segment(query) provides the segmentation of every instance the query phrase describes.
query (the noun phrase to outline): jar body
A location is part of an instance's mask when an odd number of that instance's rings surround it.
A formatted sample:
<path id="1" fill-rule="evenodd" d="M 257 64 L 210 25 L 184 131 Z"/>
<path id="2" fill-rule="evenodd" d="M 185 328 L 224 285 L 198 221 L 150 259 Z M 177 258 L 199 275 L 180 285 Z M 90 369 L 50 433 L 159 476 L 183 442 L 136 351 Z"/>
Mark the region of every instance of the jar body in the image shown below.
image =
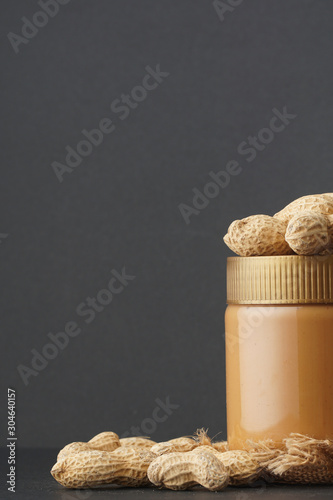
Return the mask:
<path id="1" fill-rule="evenodd" d="M 307 305 L 228 305 L 225 318 L 227 411 L 228 440 L 230 449 L 239 449 L 246 448 L 246 440 L 250 439 L 254 441 L 272 439 L 278 447 L 284 438 L 294 432 L 308 435 L 317 439 L 333 439 L 333 304 Z"/>

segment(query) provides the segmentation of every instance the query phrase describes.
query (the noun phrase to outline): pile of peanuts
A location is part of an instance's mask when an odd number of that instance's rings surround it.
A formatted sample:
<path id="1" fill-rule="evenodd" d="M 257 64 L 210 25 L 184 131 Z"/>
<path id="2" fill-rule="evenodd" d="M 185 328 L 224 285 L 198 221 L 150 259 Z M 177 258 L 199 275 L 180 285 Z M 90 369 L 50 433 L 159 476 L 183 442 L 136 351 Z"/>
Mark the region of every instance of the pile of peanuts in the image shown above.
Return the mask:
<path id="1" fill-rule="evenodd" d="M 157 443 L 147 438 L 135 437 L 119 439 L 118 435 L 113 432 L 102 432 L 87 442 L 75 442 L 67 445 L 59 452 L 56 463 L 51 470 L 51 474 L 60 484 L 68 488 L 90 488 L 106 485 L 114 485 L 132 487 L 155 486 L 167 488 L 173 490 L 183 490 L 197 486 L 201 486 L 212 491 L 221 491 L 229 485 L 242 485 L 254 481 L 259 477 L 262 468 L 257 460 L 246 451 L 228 451 L 228 446 L 226 441 L 212 443 L 204 430 L 199 430 L 194 437 L 181 437 L 165 442 Z"/>
<path id="2" fill-rule="evenodd" d="M 228 232 L 224 237 L 224 241 L 230 249 L 240 256 L 262 256 L 295 254 L 300 255 L 329 255 L 333 253 L 333 192 L 324 194 L 304 196 L 292 202 L 272 217 L 267 215 L 254 215 L 240 220 L 236 220 L 228 227 Z"/>
<path id="3" fill-rule="evenodd" d="M 52 476 L 62 485 L 68 488 L 94 488 L 103 486 L 140 487 L 156 487 L 174 490 L 183 490 L 197 488 L 204 488 L 211 491 L 222 491 L 228 486 L 241 486 L 250 485 L 258 480 L 262 481 L 292 484 L 333 484 L 333 440 L 317 440 L 308 436 L 294 433 L 285 438 L 279 447 L 270 439 L 254 443 L 248 440 L 246 450 L 229 450 L 227 441 L 212 442 L 205 430 L 201 429 L 197 431 L 193 437 L 181 437 L 158 443 L 143 437 L 133 437 L 120 439 L 115 432 L 102 432 L 87 442 L 75 442 L 67 445 L 59 452 L 56 463 L 51 470 Z"/>

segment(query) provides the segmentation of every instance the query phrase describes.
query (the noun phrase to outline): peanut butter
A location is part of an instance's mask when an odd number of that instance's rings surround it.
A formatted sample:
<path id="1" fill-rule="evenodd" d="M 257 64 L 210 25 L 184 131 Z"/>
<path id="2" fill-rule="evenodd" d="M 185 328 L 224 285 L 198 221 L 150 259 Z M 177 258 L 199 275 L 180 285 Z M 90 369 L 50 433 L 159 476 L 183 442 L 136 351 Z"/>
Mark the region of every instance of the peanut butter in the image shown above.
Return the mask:
<path id="1" fill-rule="evenodd" d="M 302 433 L 318 439 L 333 439 L 333 320 L 332 257 L 317 261 L 312 257 L 285 256 L 281 257 L 251 257 L 246 259 L 266 259 L 266 261 L 249 261 L 248 265 L 256 267 L 250 278 L 246 271 L 240 271 L 244 262 L 235 270 L 234 265 L 228 268 L 229 278 L 228 291 L 229 303 L 225 317 L 227 412 L 228 441 L 230 449 L 246 448 L 248 439 L 255 441 L 271 439 L 278 445 L 291 433 Z M 260 293 L 264 298 L 265 304 L 260 303 Z M 281 267 L 278 263 L 278 259 L 285 259 Z M 241 300 L 237 301 L 237 292 L 242 294 Z"/>

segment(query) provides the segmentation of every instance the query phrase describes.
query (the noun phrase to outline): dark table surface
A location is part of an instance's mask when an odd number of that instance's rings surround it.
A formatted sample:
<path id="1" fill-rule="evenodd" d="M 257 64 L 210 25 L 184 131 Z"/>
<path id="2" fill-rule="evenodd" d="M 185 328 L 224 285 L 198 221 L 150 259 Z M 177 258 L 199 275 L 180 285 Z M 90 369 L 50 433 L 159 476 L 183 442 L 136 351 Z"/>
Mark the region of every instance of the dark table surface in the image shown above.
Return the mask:
<path id="1" fill-rule="evenodd" d="M 277 500 L 281 498 L 299 500 L 314 498 L 333 499 L 333 486 L 285 486 L 258 484 L 252 487 L 242 488 L 228 488 L 222 492 L 214 493 L 203 490 L 177 492 L 152 488 L 133 489 L 127 488 L 118 488 L 91 490 L 68 490 L 59 485 L 52 477 L 49 472 L 56 459 L 57 450 L 25 449 L 17 449 L 17 474 L 16 491 L 14 495 L 5 488 L 0 491 L 0 500 L 10 498 L 36 500 L 40 499 L 61 500 L 91 500 L 118 499 L 122 500 L 153 499 L 164 500 L 181 499 L 193 499 L 200 500 L 216 498 L 217 495 L 228 499 L 241 500 L 262 499 Z M 7 473 L 8 466 L 6 462 L 7 450 L 1 449 L 1 470 L 3 475 L 1 482 L 1 489 L 6 482 L 3 478 Z"/>

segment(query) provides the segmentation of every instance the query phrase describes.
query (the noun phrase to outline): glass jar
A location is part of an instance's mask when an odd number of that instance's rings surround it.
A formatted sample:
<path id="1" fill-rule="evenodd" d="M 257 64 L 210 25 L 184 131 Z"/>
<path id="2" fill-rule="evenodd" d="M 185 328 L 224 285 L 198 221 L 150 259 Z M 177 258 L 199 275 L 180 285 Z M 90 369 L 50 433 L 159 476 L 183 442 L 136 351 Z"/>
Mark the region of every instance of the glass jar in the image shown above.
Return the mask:
<path id="1" fill-rule="evenodd" d="M 273 257 L 233 257 L 228 259 L 227 272 L 227 299 L 228 305 L 225 318 L 227 413 L 228 440 L 230 449 L 245 449 L 247 440 L 257 441 L 271 438 L 278 447 L 284 438 L 294 432 L 308 435 L 317 439 L 333 439 L 333 256 L 318 257 L 284 256 Z"/>

